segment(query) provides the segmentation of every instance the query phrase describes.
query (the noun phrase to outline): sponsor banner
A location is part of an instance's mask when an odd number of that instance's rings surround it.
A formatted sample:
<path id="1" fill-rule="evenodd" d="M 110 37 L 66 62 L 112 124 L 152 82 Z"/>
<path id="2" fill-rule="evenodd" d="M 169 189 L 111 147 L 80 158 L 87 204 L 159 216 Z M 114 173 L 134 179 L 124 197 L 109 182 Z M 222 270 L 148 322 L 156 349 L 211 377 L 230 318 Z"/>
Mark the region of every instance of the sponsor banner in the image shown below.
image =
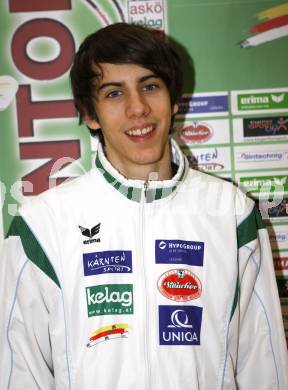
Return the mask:
<path id="1" fill-rule="evenodd" d="M 95 316 L 106 315 L 110 315 L 133 314 L 133 284 L 107 284 L 105 285 L 99 285 L 86 287 L 86 300 L 88 313 L 88 317 Z"/>
<path id="2" fill-rule="evenodd" d="M 109 325 L 102 327 L 93 332 L 89 338 L 88 342 L 86 346 L 89 348 L 106 341 L 112 340 L 116 338 L 127 338 L 128 336 L 128 328 L 129 328 L 128 324 L 124 324 L 120 323 L 122 324 L 117 324 Z"/>
<path id="3" fill-rule="evenodd" d="M 285 252 L 278 253 L 273 255 L 274 268 L 277 274 L 288 274 L 288 251 L 283 251 Z"/>
<path id="4" fill-rule="evenodd" d="M 203 242 L 194 241 L 176 240 L 155 240 L 155 262 L 158 264 L 184 264 L 194 266 L 203 266 L 204 246 Z"/>
<path id="5" fill-rule="evenodd" d="M 166 10 L 166 0 L 146 0 L 142 1 L 136 0 L 128 0 L 127 5 L 128 23 L 135 24 L 143 26 L 157 30 L 162 33 L 166 33 L 164 32 L 167 31 Z"/>
<path id="6" fill-rule="evenodd" d="M 281 144 L 279 145 L 267 145 L 247 146 L 236 146 L 234 154 L 235 156 L 235 168 L 239 170 L 254 169 L 272 169 L 287 168 L 288 164 L 288 144 Z"/>
<path id="7" fill-rule="evenodd" d="M 278 219 L 282 221 L 284 221 L 288 220 L 288 199 L 283 199 L 279 198 L 281 199 L 273 199 L 272 201 L 268 200 L 262 200 L 260 199 L 257 203 L 263 219 Z"/>
<path id="8" fill-rule="evenodd" d="M 110 273 L 132 273 L 132 251 L 116 250 L 118 251 L 108 251 L 87 253 L 83 254 L 84 275 L 86 276 Z"/>
<path id="9" fill-rule="evenodd" d="M 177 117 L 188 116 L 190 117 L 209 116 L 224 116 L 228 115 L 228 92 L 212 92 L 210 93 L 183 94 L 180 100 L 178 106 L 179 106 L 176 118 Z"/>
<path id="10" fill-rule="evenodd" d="M 231 166 L 230 147 L 215 147 L 213 148 L 197 148 L 188 150 L 186 149 L 183 150 L 189 162 L 189 164 L 192 168 L 200 170 L 206 172 L 217 173 L 215 174 L 221 173 L 221 171 L 231 171 Z"/>
<path id="11" fill-rule="evenodd" d="M 282 175 L 264 175 L 259 176 L 240 176 L 237 180 L 242 190 L 250 194 L 253 198 L 257 198 L 262 195 L 274 195 L 280 198 L 286 194 L 288 194 L 288 174 Z"/>
<path id="12" fill-rule="evenodd" d="M 157 285 L 158 285 L 158 289 L 162 295 L 169 299 L 181 302 L 188 301 L 199 298 L 201 296 L 202 286 L 200 281 L 198 277 L 190 271 L 185 269 L 175 269 L 164 272 L 159 278 Z"/>
<path id="13" fill-rule="evenodd" d="M 239 91 L 231 91 L 231 104 L 232 114 L 236 115 L 247 114 L 288 112 L 288 88 L 276 88 L 272 89 L 245 90 Z"/>
<path id="14" fill-rule="evenodd" d="M 160 345 L 200 345 L 200 338 L 202 318 L 202 308 L 195 306 L 171 306 L 161 305 L 159 308 L 159 341 Z"/>
<path id="15" fill-rule="evenodd" d="M 278 289 L 280 299 L 287 299 L 288 297 L 288 276 L 284 276 L 282 277 L 278 277 L 276 278 Z"/>
<path id="16" fill-rule="evenodd" d="M 269 226 L 269 224 L 267 227 L 271 244 L 272 250 L 288 250 L 288 225 L 273 225 Z"/>
<path id="17" fill-rule="evenodd" d="M 277 116 L 275 117 L 268 117 L 246 118 L 242 119 L 238 118 L 233 120 L 233 128 L 234 142 L 257 141 L 265 140 L 269 141 L 286 140 L 288 139 L 288 116 Z"/>
<path id="18" fill-rule="evenodd" d="M 223 119 L 209 120 L 205 120 L 185 121 L 175 123 L 174 127 L 176 131 L 174 137 L 180 144 L 189 145 L 218 144 L 230 143 L 229 123 L 229 119 Z"/>

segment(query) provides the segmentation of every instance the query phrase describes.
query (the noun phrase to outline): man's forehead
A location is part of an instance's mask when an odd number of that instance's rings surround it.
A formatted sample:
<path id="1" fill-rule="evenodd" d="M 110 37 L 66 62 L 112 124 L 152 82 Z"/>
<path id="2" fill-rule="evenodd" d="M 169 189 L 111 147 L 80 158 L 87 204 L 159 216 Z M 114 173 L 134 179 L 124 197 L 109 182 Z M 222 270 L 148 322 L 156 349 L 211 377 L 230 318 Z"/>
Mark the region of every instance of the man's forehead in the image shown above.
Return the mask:
<path id="1" fill-rule="evenodd" d="M 98 83 L 106 79 L 112 79 L 116 81 L 121 81 L 121 79 L 125 80 L 130 79 L 139 79 L 140 82 L 142 78 L 147 76 L 152 77 L 159 77 L 152 70 L 137 64 L 122 64 L 104 63 L 100 63 L 94 66 L 94 70 L 96 74 L 97 82 Z"/>

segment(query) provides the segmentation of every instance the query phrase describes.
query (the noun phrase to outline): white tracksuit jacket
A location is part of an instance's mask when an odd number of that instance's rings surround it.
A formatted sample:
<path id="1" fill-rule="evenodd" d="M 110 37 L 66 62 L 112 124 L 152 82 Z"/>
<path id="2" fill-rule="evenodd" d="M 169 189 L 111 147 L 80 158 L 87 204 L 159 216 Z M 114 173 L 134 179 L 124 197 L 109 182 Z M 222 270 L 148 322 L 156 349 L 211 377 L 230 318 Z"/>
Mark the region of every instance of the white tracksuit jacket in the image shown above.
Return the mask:
<path id="1" fill-rule="evenodd" d="M 1 319 L 0 358 L 0 373 L 1 389 L 20 390 L 199 390 L 288 390 L 287 352 L 268 236 L 252 201 L 229 183 L 190 169 L 177 146 L 173 143 L 173 157 L 178 166 L 177 174 L 170 181 L 145 183 L 124 179 L 105 159 L 100 145 L 97 154 L 95 168 L 78 179 L 48 191 L 26 202 L 12 224 L 4 245 L 0 266 Z"/>

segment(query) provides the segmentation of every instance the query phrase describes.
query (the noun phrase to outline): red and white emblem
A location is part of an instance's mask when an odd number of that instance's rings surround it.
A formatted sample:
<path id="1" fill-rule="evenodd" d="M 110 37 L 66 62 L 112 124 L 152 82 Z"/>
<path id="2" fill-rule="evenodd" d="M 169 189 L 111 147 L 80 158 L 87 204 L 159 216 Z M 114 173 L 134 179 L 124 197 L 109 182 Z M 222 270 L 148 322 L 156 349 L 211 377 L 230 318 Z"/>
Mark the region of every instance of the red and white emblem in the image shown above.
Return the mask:
<path id="1" fill-rule="evenodd" d="M 190 271 L 185 269 L 174 269 L 166 272 L 161 275 L 158 280 L 158 289 L 161 293 L 165 297 L 172 300 L 181 302 L 188 301 L 199 298 L 201 294 L 202 288 L 201 282 L 197 276 Z"/>

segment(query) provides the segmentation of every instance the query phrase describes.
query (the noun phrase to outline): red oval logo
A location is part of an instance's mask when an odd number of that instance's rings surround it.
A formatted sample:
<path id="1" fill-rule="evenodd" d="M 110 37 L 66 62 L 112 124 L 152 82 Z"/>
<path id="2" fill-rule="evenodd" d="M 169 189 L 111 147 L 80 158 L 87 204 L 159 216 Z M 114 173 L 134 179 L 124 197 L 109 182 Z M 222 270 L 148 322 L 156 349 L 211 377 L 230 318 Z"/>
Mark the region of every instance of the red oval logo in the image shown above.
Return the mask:
<path id="1" fill-rule="evenodd" d="M 174 269 L 166 272 L 161 275 L 158 280 L 158 290 L 167 298 L 175 301 L 179 301 L 183 302 L 199 298 L 201 294 L 202 288 L 201 283 L 197 276 L 190 271 L 185 269 Z"/>
<path id="2" fill-rule="evenodd" d="M 212 137 L 213 133 L 212 129 L 205 123 L 203 122 L 194 121 L 196 122 L 192 122 L 190 125 L 183 127 L 180 131 L 180 137 L 182 141 L 189 144 L 202 143 L 206 142 Z"/>

